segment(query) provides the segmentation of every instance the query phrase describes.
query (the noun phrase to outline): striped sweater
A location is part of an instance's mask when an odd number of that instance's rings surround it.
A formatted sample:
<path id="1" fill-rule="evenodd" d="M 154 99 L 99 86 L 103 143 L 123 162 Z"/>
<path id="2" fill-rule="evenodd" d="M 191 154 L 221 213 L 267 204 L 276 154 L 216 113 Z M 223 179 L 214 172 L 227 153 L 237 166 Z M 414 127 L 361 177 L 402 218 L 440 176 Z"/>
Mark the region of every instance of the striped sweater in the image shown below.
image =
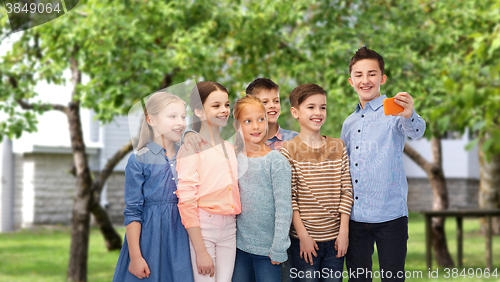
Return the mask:
<path id="1" fill-rule="evenodd" d="M 299 211 L 303 223 L 310 236 L 316 241 L 329 241 L 337 238 L 340 226 L 340 213 L 350 214 L 353 203 L 353 193 L 349 167 L 349 161 L 344 143 L 341 139 L 324 136 L 326 143 L 322 148 L 312 148 L 302 142 L 299 136 L 284 143 L 281 152 L 288 160 L 292 169 L 292 206 L 294 211 Z M 292 225 L 291 234 L 294 238 L 298 238 L 295 230 Z"/>

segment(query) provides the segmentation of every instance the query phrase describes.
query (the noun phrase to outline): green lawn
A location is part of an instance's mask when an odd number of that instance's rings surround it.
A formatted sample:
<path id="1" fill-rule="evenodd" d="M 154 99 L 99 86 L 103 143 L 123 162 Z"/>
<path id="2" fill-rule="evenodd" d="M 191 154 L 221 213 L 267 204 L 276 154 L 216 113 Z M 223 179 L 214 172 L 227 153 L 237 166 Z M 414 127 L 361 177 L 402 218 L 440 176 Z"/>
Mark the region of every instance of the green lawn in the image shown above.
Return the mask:
<path id="1" fill-rule="evenodd" d="M 17 232 L 0 234 L 0 282 L 45 282 L 65 281 L 67 264 L 69 255 L 70 231 L 68 227 L 54 227 L 52 228 L 38 228 L 34 230 L 24 230 Z M 423 217 L 418 214 L 410 214 L 409 231 L 410 235 L 406 265 L 406 270 L 419 276 L 419 278 L 410 278 L 406 281 L 498 281 L 498 278 L 481 279 L 457 277 L 445 278 L 445 269 L 439 268 L 439 278 L 429 278 L 429 272 L 426 267 L 425 258 L 425 245 L 424 222 Z M 92 229 L 90 243 L 88 282 L 111 281 L 119 252 L 107 252 L 101 235 L 97 229 Z M 479 219 L 465 219 L 464 224 L 464 257 L 465 275 L 470 268 L 484 270 L 486 264 L 484 255 L 485 245 L 484 237 L 479 232 Z M 455 221 L 450 217 L 446 225 L 447 235 L 449 246 L 453 259 L 456 259 Z M 500 268 L 500 237 L 495 235 L 493 243 L 493 262 L 494 268 Z M 374 270 L 378 269 L 377 259 L 374 255 Z M 123 236 L 125 229 L 120 227 L 119 231 Z M 435 259 L 432 271 L 437 271 Z M 381 279 L 374 279 L 375 282 Z"/>

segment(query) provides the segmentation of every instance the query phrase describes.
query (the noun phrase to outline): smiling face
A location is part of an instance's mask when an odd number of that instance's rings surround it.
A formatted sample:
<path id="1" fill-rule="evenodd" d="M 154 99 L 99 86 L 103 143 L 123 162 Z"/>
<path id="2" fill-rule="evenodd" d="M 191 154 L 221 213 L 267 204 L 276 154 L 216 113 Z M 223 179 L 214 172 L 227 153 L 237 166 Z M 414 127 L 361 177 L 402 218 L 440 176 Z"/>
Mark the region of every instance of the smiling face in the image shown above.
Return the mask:
<path id="1" fill-rule="evenodd" d="M 280 102 L 279 94 L 277 90 L 271 89 L 272 90 L 262 89 L 258 94 L 254 95 L 256 97 L 260 99 L 260 100 L 264 105 L 266 110 L 268 121 L 269 124 L 276 123 L 279 117 L 281 109 Z"/>
<path id="2" fill-rule="evenodd" d="M 185 110 L 185 105 L 181 102 L 173 102 L 168 104 L 165 108 L 156 114 L 149 117 L 149 124 L 153 130 L 154 136 L 156 138 L 162 135 L 168 141 L 176 142 L 180 140 L 183 132 L 186 127 L 186 123 L 185 119 L 186 115 Z"/>
<path id="3" fill-rule="evenodd" d="M 227 93 L 223 91 L 217 90 L 210 93 L 203 105 L 203 111 L 195 108 L 195 114 L 202 119 L 208 119 L 211 125 L 219 127 L 225 127 L 227 123 L 230 112 L 230 105 Z"/>
<path id="4" fill-rule="evenodd" d="M 324 123 L 326 118 L 326 95 L 322 94 L 314 94 L 305 99 L 299 106 L 298 109 L 293 106 L 291 110 L 293 117 L 297 119 L 301 127 L 301 131 L 306 130 L 312 132 L 320 131 L 321 127 Z"/>
<path id="5" fill-rule="evenodd" d="M 359 97 L 362 108 L 364 108 L 365 104 L 370 101 L 380 96 L 380 86 L 386 82 L 386 75 L 383 75 L 380 69 L 378 61 L 374 59 L 363 59 L 355 63 L 352 68 L 349 80 L 350 85 L 354 88 L 357 93 Z"/>
<path id="6" fill-rule="evenodd" d="M 249 104 L 244 106 L 239 115 L 238 121 L 240 126 L 241 133 L 245 142 L 250 142 L 256 144 L 260 143 L 265 138 L 266 134 L 266 128 L 267 124 L 266 119 L 266 114 L 263 110 L 261 105 Z"/>

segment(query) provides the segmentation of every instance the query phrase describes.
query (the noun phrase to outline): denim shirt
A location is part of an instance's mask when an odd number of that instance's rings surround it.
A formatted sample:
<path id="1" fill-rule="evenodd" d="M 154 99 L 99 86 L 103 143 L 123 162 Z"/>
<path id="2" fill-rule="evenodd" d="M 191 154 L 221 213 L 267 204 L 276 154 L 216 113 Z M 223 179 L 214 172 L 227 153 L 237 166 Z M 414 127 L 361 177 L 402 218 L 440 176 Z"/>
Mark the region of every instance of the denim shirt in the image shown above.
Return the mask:
<path id="1" fill-rule="evenodd" d="M 143 224 L 144 219 L 142 215 L 145 208 L 154 204 L 172 203 L 177 204 L 178 199 L 175 193 L 177 179 L 176 168 L 176 157 L 169 159 L 165 154 L 165 149 L 161 146 L 151 141 L 147 145 L 130 156 L 125 169 L 125 203 L 126 205 L 124 213 L 125 219 L 124 224 L 127 225 L 134 221 L 137 221 Z"/>
<path id="2" fill-rule="evenodd" d="M 360 222 L 377 223 L 389 221 L 404 216 L 408 216 L 407 200 L 408 186 L 402 159 L 406 135 L 413 139 L 422 138 L 427 124 L 414 110 L 412 115 L 408 120 L 402 116 L 385 116 L 383 106 L 383 100 L 387 97 L 383 95 L 367 103 L 364 109 L 358 104 L 356 111 L 349 116 L 343 123 L 341 138 L 345 143 L 350 162 L 350 170 L 354 193 L 354 202 L 351 214 L 351 220 Z"/>

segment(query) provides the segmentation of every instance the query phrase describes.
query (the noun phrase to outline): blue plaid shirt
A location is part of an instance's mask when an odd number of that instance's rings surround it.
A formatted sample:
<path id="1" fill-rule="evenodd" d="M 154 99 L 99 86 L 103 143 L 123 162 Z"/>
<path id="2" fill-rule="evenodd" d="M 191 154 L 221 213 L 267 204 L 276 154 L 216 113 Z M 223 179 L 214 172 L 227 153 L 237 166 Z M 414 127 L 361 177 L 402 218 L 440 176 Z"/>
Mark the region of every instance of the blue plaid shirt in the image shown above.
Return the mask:
<path id="1" fill-rule="evenodd" d="M 283 145 L 283 143 L 292 139 L 300 133 L 298 133 L 294 131 L 282 129 L 278 124 L 278 130 L 276 134 L 272 138 L 268 139 L 266 143 L 265 143 L 270 149 L 275 150 L 280 150 Z"/>
<path id="2" fill-rule="evenodd" d="M 358 104 L 356 111 L 349 116 L 343 123 L 341 138 L 345 143 L 350 162 L 350 170 L 354 193 L 354 202 L 351 214 L 351 220 L 369 223 L 377 223 L 389 221 L 404 216 L 408 216 L 407 200 L 408 186 L 403 164 L 402 157 L 406 136 L 416 139 L 421 138 L 424 134 L 426 126 L 425 122 L 414 110 L 411 117 L 407 119 L 402 116 L 385 116 L 383 106 L 385 95 L 377 98 L 367 103 L 364 109 Z"/>

